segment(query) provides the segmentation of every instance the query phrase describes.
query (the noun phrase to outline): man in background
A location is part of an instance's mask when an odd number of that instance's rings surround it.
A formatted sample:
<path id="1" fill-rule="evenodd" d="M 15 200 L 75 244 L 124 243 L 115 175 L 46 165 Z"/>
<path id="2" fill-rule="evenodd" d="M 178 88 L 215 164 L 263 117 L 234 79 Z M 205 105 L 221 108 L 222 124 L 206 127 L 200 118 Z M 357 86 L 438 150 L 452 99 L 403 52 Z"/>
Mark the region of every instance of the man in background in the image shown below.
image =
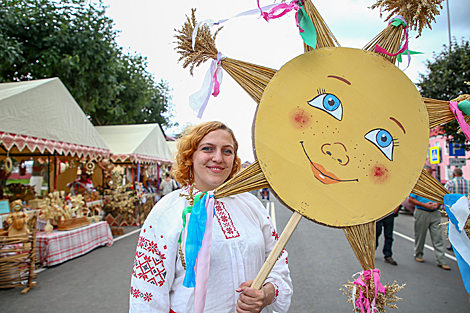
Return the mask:
<path id="1" fill-rule="evenodd" d="M 433 245 L 437 262 L 437 266 L 445 270 L 449 270 L 451 269 L 446 263 L 444 252 L 444 242 L 442 237 L 441 220 L 441 214 L 439 210 L 440 204 L 437 203 L 425 198 L 414 194 L 410 194 L 409 201 L 412 204 L 416 206 L 414 213 L 415 244 L 414 253 L 416 262 L 424 262 L 423 256 L 424 254 L 424 246 L 427 232 L 429 228 L 432 244 Z M 425 170 L 431 175 L 432 170 L 429 166 L 425 166 Z"/>
<path id="2" fill-rule="evenodd" d="M 385 217 L 381 219 L 376 222 L 376 250 L 379 244 L 379 238 L 382 232 L 382 227 L 384 234 L 384 244 L 383 248 L 384 262 L 396 266 L 397 262 L 392 258 L 392 248 L 393 238 L 394 220 L 395 216 L 397 216 L 400 206 L 398 206 L 394 211 Z"/>
<path id="3" fill-rule="evenodd" d="M 462 171 L 461 169 L 456 167 L 453 171 L 453 179 L 446 182 L 445 187 L 450 193 L 454 193 L 463 194 L 463 195 L 468 196 L 468 194 L 470 190 L 470 181 L 467 180 L 462 177 Z"/>

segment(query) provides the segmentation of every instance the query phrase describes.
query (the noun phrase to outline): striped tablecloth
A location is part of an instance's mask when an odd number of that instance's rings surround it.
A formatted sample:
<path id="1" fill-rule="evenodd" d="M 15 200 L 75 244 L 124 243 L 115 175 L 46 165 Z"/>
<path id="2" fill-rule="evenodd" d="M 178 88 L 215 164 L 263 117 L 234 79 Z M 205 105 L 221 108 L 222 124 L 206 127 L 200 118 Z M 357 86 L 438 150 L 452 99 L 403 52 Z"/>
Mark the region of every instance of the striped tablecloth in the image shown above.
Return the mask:
<path id="1" fill-rule="evenodd" d="M 113 238 L 108 223 L 104 221 L 95 223 L 76 229 L 68 231 L 59 231 L 55 230 L 48 234 L 41 232 L 37 232 L 37 243 L 39 254 L 39 261 L 45 266 L 53 266 L 82 255 L 101 245 L 106 245 L 111 246 L 113 243 Z"/>

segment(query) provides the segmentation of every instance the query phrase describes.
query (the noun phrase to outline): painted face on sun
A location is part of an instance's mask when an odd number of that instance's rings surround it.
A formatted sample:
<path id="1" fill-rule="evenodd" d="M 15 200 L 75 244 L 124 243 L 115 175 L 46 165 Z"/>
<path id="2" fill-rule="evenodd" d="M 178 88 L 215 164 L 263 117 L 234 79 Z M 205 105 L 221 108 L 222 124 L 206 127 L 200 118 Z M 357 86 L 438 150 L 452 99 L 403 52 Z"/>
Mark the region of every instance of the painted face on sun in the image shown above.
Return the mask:
<path id="1" fill-rule="evenodd" d="M 268 85 L 258 108 L 254 124 L 254 142 L 256 154 L 262 169 L 276 196 L 288 206 L 310 219 L 335 227 L 351 226 L 375 220 L 385 215 L 404 200 L 418 179 L 427 154 L 427 139 L 429 135 L 427 112 L 421 97 L 412 82 L 399 69 L 377 54 L 358 49 L 340 48 L 327 48 L 313 51 L 302 55 L 286 63 Z"/>

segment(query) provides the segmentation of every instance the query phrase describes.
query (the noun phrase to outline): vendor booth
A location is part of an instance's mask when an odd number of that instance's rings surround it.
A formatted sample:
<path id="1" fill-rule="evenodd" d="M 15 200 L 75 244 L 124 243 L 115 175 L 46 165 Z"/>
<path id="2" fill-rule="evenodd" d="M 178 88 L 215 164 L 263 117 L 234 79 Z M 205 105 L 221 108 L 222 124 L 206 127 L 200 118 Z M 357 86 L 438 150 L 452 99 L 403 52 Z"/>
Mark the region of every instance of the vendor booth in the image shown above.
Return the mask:
<path id="1" fill-rule="evenodd" d="M 61 188 L 68 181 L 73 181 L 77 174 L 77 166 L 82 161 L 89 161 L 109 157 L 110 150 L 62 82 L 57 78 L 7 83 L 0 84 L 0 158 L 1 198 L 5 204 L 0 212 L 0 219 L 7 222 L 1 230 L 0 262 L 7 262 L 12 271 L 0 277 L 0 288 L 9 286 L 22 285 L 25 276 L 22 269 L 33 269 L 36 255 L 35 246 L 37 240 L 46 234 L 42 231 L 36 233 L 38 227 L 56 234 L 52 235 L 59 240 L 63 236 L 68 236 L 69 231 L 100 221 L 95 217 L 88 217 L 84 212 L 87 204 L 81 199 L 67 197 L 68 190 Z M 11 184 L 5 188 L 5 183 L 11 172 L 13 163 L 34 161 L 32 177 L 30 183 L 36 184 L 38 188 L 21 183 Z M 29 256 L 18 265 L 21 270 L 15 268 L 15 255 Z M 48 251 L 47 240 L 41 240 L 43 246 L 39 252 L 39 258 L 45 259 L 41 252 Z M 48 185 L 45 193 L 41 195 L 41 186 L 44 177 Z M 6 240 L 13 234 L 25 240 Z M 109 227 L 104 230 L 106 238 L 110 234 Z M 33 286 L 32 277 L 29 273 L 29 286 Z M 45 224 L 30 222 L 37 219 Z M 58 230 L 52 230 L 54 224 Z M 111 244 L 108 238 L 105 244 Z M 30 245 L 32 250 L 26 249 Z M 33 179 L 35 171 L 37 176 Z"/>
<path id="2" fill-rule="evenodd" d="M 149 124 L 104 126 L 95 127 L 112 152 L 111 159 L 113 163 L 120 166 L 124 169 L 118 178 L 115 171 L 112 185 L 104 191 L 106 219 L 111 226 L 127 226 L 138 225 L 142 223 L 159 197 L 158 192 L 159 181 L 162 168 L 171 165 L 173 157 L 159 124 Z M 121 180 L 121 185 L 114 184 L 117 179 Z M 99 166 L 96 171 L 102 170 L 104 166 Z"/>

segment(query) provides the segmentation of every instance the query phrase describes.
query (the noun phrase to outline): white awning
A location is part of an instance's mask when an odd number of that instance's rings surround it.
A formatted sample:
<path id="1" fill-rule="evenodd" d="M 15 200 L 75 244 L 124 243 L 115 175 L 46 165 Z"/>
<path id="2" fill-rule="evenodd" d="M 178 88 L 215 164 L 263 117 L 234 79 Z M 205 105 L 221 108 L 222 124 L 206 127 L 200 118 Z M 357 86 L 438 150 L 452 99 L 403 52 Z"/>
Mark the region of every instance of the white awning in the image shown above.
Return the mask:
<path id="1" fill-rule="evenodd" d="M 167 143 L 158 123 L 152 124 L 123 125 L 101 126 L 96 126 L 95 128 L 105 141 L 110 148 L 112 153 L 111 159 L 115 162 L 119 161 L 124 162 L 128 159 L 134 163 L 169 163 L 173 162 L 173 157 Z"/>
<path id="2" fill-rule="evenodd" d="M 52 78 L 22 82 L 0 83 L 0 142 L 8 151 L 15 146 L 20 151 L 28 150 L 32 152 L 38 151 L 43 154 L 46 150 L 51 154 L 56 152 L 60 155 L 69 155 L 93 159 L 99 156 L 109 157 L 110 152 L 109 148 L 59 78 Z"/>

